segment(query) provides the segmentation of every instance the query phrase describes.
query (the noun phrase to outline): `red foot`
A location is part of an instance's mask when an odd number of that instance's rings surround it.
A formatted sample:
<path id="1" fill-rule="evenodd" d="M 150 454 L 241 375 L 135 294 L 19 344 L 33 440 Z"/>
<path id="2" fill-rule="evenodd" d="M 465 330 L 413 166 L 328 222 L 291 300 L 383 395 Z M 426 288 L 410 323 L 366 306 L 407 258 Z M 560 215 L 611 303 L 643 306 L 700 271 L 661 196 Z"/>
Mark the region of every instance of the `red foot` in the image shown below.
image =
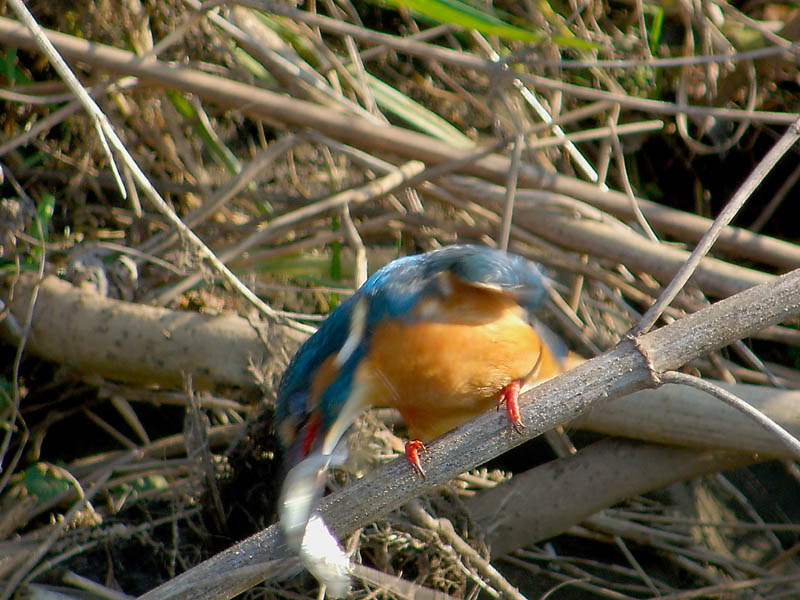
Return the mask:
<path id="1" fill-rule="evenodd" d="M 419 475 L 424 479 L 425 475 L 424 471 L 421 466 L 419 458 L 419 452 L 425 450 L 424 443 L 417 439 L 407 441 L 405 448 L 406 459 Z"/>
<path id="2" fill-rule="evenodd" d="M 501 392 L 500 403 L 505 403 L 508 417 L 514 429 L 519 432 L 525 428 L 524 424 L 521 421 L 519 409 L 518 399 L 521 388 L 522 380 L 518 379 L 509 383 Z"/>

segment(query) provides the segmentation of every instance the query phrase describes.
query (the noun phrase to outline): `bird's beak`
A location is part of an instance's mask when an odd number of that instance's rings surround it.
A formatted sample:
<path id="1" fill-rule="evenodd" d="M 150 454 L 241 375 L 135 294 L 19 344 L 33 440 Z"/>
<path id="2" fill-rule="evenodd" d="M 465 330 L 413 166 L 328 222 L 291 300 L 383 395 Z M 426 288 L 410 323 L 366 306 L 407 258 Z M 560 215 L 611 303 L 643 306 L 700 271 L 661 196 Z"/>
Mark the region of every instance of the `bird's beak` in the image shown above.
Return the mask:
<path id="1" fill-rule="evenodd" d="M 327 471 L 331 458 L 320 454 L 315 454 L 300 461 L 290 469 L 284 480 L 278 510 L 281 527 L 286 537 L 289 546 L 296 550 L 300 548 L 305 532 L 306 526 L 318 501 L 323 495 Z"/>
<path id="2" fill-rule="evenodd" d="M 324 492 L 327 472 L 330 467 L 342 464 L 347 459 L 347 444 L 335 444 L 333 449 L 324 448 L 325 442 L 329 437 L 323 429 L 321 415 L 315 412 L 300 429 L 295 438 L 287 448 L 284 463 L 287 471 L 282 488 L 279 506 L 279 514 L 281 526 L 290 545 L 298 547 L 303 537 L 306 525 Z"/>

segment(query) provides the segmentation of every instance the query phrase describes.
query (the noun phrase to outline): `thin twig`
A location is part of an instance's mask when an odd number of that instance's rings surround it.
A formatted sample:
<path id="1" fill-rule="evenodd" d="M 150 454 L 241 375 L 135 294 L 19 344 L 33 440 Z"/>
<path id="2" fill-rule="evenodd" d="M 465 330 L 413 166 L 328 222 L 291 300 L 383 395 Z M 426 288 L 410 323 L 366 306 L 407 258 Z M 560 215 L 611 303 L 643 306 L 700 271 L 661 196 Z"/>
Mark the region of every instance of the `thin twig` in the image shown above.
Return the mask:
<path id="1" fill-rule="evenodd" d="M 274 219 L 266 226 L 220 253 L 219 262 L 232 260 L 254 246 L 265 242 L 275 235 L 277 231 L 346 204 L 358 204 L 381 196 L 399 187 L 407 185 L 409 180 L 424 170 L 424 163 L 417 161 L 410 161 L 383 177 L 356 188 L 345 190 L 317 202 L 286 213 Z M 198 273 L 190 276 L 160 295 L 157 299 L 158 304 L 165 304 L 202 280 L 204 274 Z M 305 332 L 310 329 L 304 326 Z"/>
<path id="2" fill-rule="evenodd" d="M 28 429 L 20 414 L 20 405 L 21 401 L 19 376 L 22 357 L 33 326 L 34 314 L 39 292 L 39 286 L 44 276 L 46 262 L 45 233 L 38 212 L 34 211 L 34 216 L 40 243 L 38 268 L 36 280 L 31 290 L 24 323 L 20 338 L 17 342 L 17 346 L 12 369 L 12 384 L 13 394 L 11 412 L 7 418 L 7 425 L 0 448 L 0 471 L 4 472 L 0 480 L 0 494 L 4 490 L 15 471 L 17 464 L 25 450 L 29 435 Z M 25 192 L 13 176 L 4 165 L 0 164 L 0 170 L 9 180 L 17 192 L 29 205 L 34 206 L 33 200 Z M 5 458 L 18 422 L 22 430 L 22 435 L 17 444 L 17 450 L 9 465 L 3 465 Z"/>
<path id="3" fill-rule="evenodd" d="M 781 576 L 763 577 L 745 580 L 732 581 L 685 591 L 677 592 L 672 594 L 661 596 L 659 600 L 689 600 L 693 598 L 714 597 L 729 592 L 733 593 L 737 591 L 748 590 L 761 586 L 768 586 L 772 588 L 777 585 L 784 584 L 797 583 L 800 579 L 800 575 L 795 574 Z"/>
<path id="4" fill-rule="evenodd" d="M 296 146 L 302 140 L 301 136 L 287 135 L 275 141 L 267 147 L 262 149 L 245 164 L 240 171 L 212 194 L 204 204 L 184 217 L 183 221 L 187 227 L 193 227 L 221 209 L 253 180 L 258 177 L 263 177 L 265 172 L 280 156 Z M 139 250 L 158 254 L 175 241 L 177 234 L 171 230 L 151 236 L 145 243 L 140 246 Z"/>
<path id="5" fill-rule="evenodd" d="M 127 194 L 114 158 L 108 146 L 106 135 L 111 126 L 106 116 L 99 108 L 71 70 L 37 22 L 22 0 L 10 0 L 10 4 L 14 10 L 33 36 L 38 46 L 48 58 L 56 71 L 87 110 L 97 131 L 102 146 L 108 157 L 110 166 L 122 196 L 126 198 Z"/>
<path id="6" fill-rule="evenodd" d="M 92 593 L 100 598 L 107 600 L 133 600 L 135 597 L 120 592 L 91 580 L 76 573 L 71 571 L 66 571 L 62 577 L 62 581 L 67 584 Z"/>
<path id="7" fill-rule="evenodd" d="M 663 120 L 650 120 L 621 125 L 613 127 L 612 126 L 589 129 L 585 129 L 578 132 L 529 141 L 527 145 L 529 149 L 534 150 L 563 145 L 567 143 L 589 141 L 623 135 L 631 135 L 662 130 L 665 124 Z"/>
<path id="8" fill-rule="evenodd" d="M 562 138 L 564 147 L 579 169 L 590 181 L 595 182 L 599 179 L 595 170 L 572 141 L 566 139 L 566 132 L 558 125 L 552 125 L 552 130 L 556 138 Z M 519 79 L 512 78 L 511 83 L 525 101 L 544 122 L 549 124 L 553 121 L 553 117 L 534 92 Z M 476 31 L 471 31 L 472 36 L 489 57 L 493 64 L 501 65 L 501 70 L 508 70 L 508 65 L 502 64 L 500 55 L 494 50 L 485 38 Z"/>
<path id="9" fill-rule="evenodd" d="M 759 232 L 772 217 L 782 202 L 800 179 L 800 164 L 798 164 L 792 172 L 786 179 L 772 198 L 762 210 L 758 217 L 752 224 L 750 229 L 755 232 Z"/>
<path id="10" fill-rule="evenodd" d="M 185 226 L 178 215 L 163 199 L 129 152 L 98 105 L 86 91 L 25 6 L 22 0 L 10 0 L 15 10 L 33 35 L 39 47 L 49 58 L 58 72 L 75 94 L 92 117 L 101 142 L 105 148 L 109 141 L 131 171 L 134 178 L 150 200 L 156 207 L 202 255 L 226 281 L 260 311 L 267 316 L 279 322 L 283 322 L 303 331 L 309 331 L 306 326 L 278 316 L 273 310 L 240 281 L 189 227 Z M 113 158 L 109 153 L 110 165 L 123 195 L 127 195 Z"/>
<path id="11" fill-rule="evenodd" d="M 272 3 L 267 8 L 264 0 L 240 0 L 240 4 L 286 16 L 330 32 L 351 36 L 364 42 L 385 46 L 410 55 L 438 61 L 460 68 L 494 74 L 498 72 L 499 64 L 468 53 L 378 32 L 310 12 Z M 794 121 L 794 117 L 786 113 L 759 111 L 750 112 L 742 110 L 695 106 L 681 106 L 672 103 L 633 97 L 563 82 L 563 81 L 509 70 L 506 77 L 516 78 L 537 88 L 560 90 L 578 98 L 616 102 L 634 110 L 665 114 L 677 114 L 684 113 L 701 116 L 712 116 L 719 119 L 738 121 L 742 120 L 787 125 Z M 686 59 L 675 59 L 677 65 L 687 63 Z M 713 62 L 719 62 L 724 56 L 714 57 Z M 730 60 L 730 55 L 724 55 L 725 61 Z"/>
<path id="12" fill-rule="evenodd" d="M 510 167 L 506 186 L 503 216 L 498 239 L 498 247 L 503 250 L 508 250 L 510 239 L 519 169 L 520 160 L 525 143 L 525 139 L 522 135 L 518 135 L 514 144 Z"/>
<path id="13" fill-rule="evenodd" d="M 350 213 L 349 205 L 345 204 L 340 207 L 340 216 L 344 236 L 350 246 L 353 248 L 355 256 L 354 286 L 355 290 L 359 288 L 367 281 L 368 273 L 367 254 L 366 247 L 357 230 Z"/>
<path id="14" fill-rule="evenodd" d="M 616 159 L 623 188 L 631 203 L 631 207 L 637 220 L 645 235 L 651 240 L 655 242 L 659 241 L 642 212 L 637 199 L 633 191 L 627 172 L 625 158 L 619 138 L 620 132 L 623 126 L 617 126 L 615 119 L 609 118 L 608 122 L 611 133 L 610 137 Z"/>
<path id="15" fill-rule="evenodd" d="M 455 531 L 452 524 L 449 520 L 441 518 L 437 519 L 430 515 L 417 500 L 413 500 L 406 505 L 406 510 L 411 518 L 418 524 L 435 532 L 461 556 L 467 559 L 489 583 L 503 593 L 505 597 L 512 598 L 516 600 L 525 600 L 524 596 L 484 558 L 461 537 Z"/>
<path id="16" fill-rule="evenodd" d="M 664 310 L 677 295 L 698 267 L 702 258 L 708 253 L 721 232 L 732 220 L 753 192 L 786 152 L 800 139 L 800 118 L 798 118 L 758 164 L 717 217 L 712 225 L 697 245 L 684 265 L 676 274 L 660 296 L 658 300 L 645 314 L 632 331 L 633 336 L 649 330 L 655 323 Z"/>
<path id="17" fill-rule="evenodd" d="M 25 562 L 25 563 L 10 576 L 6 587 L 0 600 L 8 600 L 12 596 L 18 585 L 27 579 L 30 572 L 51 548 L 65 529 L 71 525 L 78 512 L 82 510 L 103 487 L 103 485 L 111 476 L 115 467 L 119 464 L 129 461 L 134 455 L 133 453 L 126 453 L 107 466 L 95 480 L 92 485 L 67 512 L 59 522 L 52 528 L 50 533 Z"/>
<path id="18" fill-rule="evenodd" d="M 721 400 L 730 406 L 743 413 L 760 425 L 778 439 L 792 452 L 796 460 L 800 460 L 800 441 L 782 427 L 776 423 L 762 412 L 754 408 L 744 400 L 707 380 L 677 372 L 661 373 L 660 378 L 663 382 L 688 385 L 706 392 Z"/>

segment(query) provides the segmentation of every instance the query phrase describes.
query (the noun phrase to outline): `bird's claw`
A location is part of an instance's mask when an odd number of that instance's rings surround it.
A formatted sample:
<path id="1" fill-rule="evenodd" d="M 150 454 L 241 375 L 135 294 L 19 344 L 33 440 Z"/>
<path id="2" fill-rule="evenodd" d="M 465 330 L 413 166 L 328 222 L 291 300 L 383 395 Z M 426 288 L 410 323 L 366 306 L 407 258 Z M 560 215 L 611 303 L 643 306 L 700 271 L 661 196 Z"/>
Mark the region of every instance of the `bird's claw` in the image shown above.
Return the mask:
<path id="1" fill-rule="evenodd" d="M 518 433 L 522 433 L 525 429 L 525 425 L 521 421 L 518 399 L 521 388 L 521 380 L 517 379 L 509 383 L 501 392 L 500 403 L 505 405 L 508 418 L 512 426 Z"/>
<path id="2" fill-rule="evenodd" d="M 408 461 L 414 470 L 425 480 L 425 473 L 421 466 L 418 452 L 425 451 L 425 446 L 420 440 L 414 439 L 407 442 L 405 446 L 405 454 Z"/>

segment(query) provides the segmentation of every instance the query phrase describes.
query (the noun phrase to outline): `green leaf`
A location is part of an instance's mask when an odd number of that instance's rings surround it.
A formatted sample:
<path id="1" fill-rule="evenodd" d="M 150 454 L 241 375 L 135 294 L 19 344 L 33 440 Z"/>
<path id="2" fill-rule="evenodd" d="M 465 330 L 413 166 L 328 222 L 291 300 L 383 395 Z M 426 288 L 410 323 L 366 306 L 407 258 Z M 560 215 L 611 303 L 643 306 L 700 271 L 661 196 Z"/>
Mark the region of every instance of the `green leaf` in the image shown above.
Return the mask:
<path id="1" fill-rule="evenodd" d="M 55 196 L 48 192 L 46 192 L 41 195 L 37 208 L 37 214 L 46 235 L 47 233 L 54 214 L 55 202 Z"/>
<path id="2" fill-rule="evenodd" d="M 341 282 L 343 275 L 342 252 L 342 246 L 341 242 L 337 240 L 330 244 L 331 249 L 330 278 L 338 283 Z M 331 227 L 334 232 L 338 231 L 341 227 L 337 215 L 333 215 Z M 333 293 L 329 295 L 332 308 L 339 304 L 340 299 L 338 293 Z"/>
<path id="3" fill-rule="evenodd" d="M 341 287 L 343 280 L 353 280 L 355 269 L 354 261 L 346 254 L 342 252 L 341 265 L 341 278 L 332 280 L 331 275 L 332 258 L 330 248 L 326 252 L 315 254 L 307 253 L 289 254 L 281 257 L 266 259 L 253 264 L 248 267 L 260 273 L 277 275 L 300 282 L 325 287 Z"/>
<path id="4" fill-rule="evenodd" d="M 109 493 L 115 495 L 128 495 L 132 492 L 137 494 L 153 490 L 164 489 L 168 487 L 168 481 L 163 475 L 157 474 L 149 474 L 140 477 L 109 488 Z"/>
<path id="5" fill-rule="evenodd" d="M 382 108 L 394 114 L 419 130 L 459 148 L 474 148 L 474 143 L 448 122 L 399 91 L 367 72 L 367 82 L 374 95 L 376 103 Z"/>
<path id="6" fill-rule="evenodd" d="M 274 84 L 275 80 L 269 72 L 263 66 L 259 61 L 254 58 L 246 51 L 240 47 L 236 45 L 232 46 L 232 51 L 239 63 L 255 77 L 270 84 Z"/>
<path id="7" fill-rule="evenodd" d="M 196 118 L 196 114 L 194 108 L 189 101 L 184 98 L 182 94 L 176 90 L 168 89 L 166 93 L 171 102 L 179 114 L 188 120 L 192 120 Z"/>
<path id="8" fill-rule="evenodd" d="M 11 275 L 16 275 L 22 272 L 37 272 L 39 268 L 39 265 L 32 262 L 29 257 L 26 257 L 24 261 L 19 265 L 15 262 L 4 262 L 0 263 L 0 277 L 5 277 Z"/>
<path id="9" fill-rule="evenodd" d="M 16 85 L 16 63 L 17 47 L 9 47 L 6 51 L 2 61 L 0 61 L 0 65 L 4 76 L 10 86 Z"/>
<path id="10" fill-rule="evenodd" d="M 648 40 L 651 52 L 655 52 L 660 42 L 662 32 L 664 16 L 664 10 L 662 6 L 650 5 L 644 5 L 644 12 L 646 16 L 648 16 L 651 22 L 648 28 Z"/>
<path id="11" fill-rule="evenodd" d="M 259 11 L 253 11 L 257 18 L 265 25 L 272 30 L 286 43 L 309 65 L 313 67 L 319 66 L 318 56 L 315 47 L 307 37 L 298 34 L 297 29 L 297 24 L 289 18 L 272 15 Z M 291 62 L 298 62 L 292 56 L 284 55 Z M 301 77 L 303 70 L 301 65 Z"/>
<path id="12" fill-rule="evenodd" d="M 238 174 L 242 166 L 236 157 L 220 140 L 215 131 L 211 128 L 209 120 L 205 114 L 200 114 L 194 106 L 177 90 L 167 89 L 167 96 L 180 115 L 188 120 L 192 128 L 198 135 L 217 162 L 231 174 Z"/>
<path id="13" fill-rule="evenodd" d="M 42 237 L 45 242 L 47 241 L 51 222 L 54 213 L 55 201 L 55 196 L 46 191 L 41 196 L 37 205 L 36 218 L 28 228 L 28 235 L 38 240 Z M 38 261 L 42 251 L 42 247 L 36 246 L 31 250 Z M 41 225 L 41 233 L 40 235 L 39 224 Z"/>
<path id="14" fill-rule="evenodd" d="M 131 487 L 136 491 L 141 493 L 142 492 L 159 489 L 166 489 L 169 484 L 167 480 L 163 475 L 157 474 L 148 474 L 131 482 Z"/>
<path id="15" fill-rule="evenodd" d="M 28 494 L 36 498 L 39 504 L 47 504 L 69 490 L 72 484 L 66 477 L 64 477 L 61 471 L 46 463 L 37 463 L 25 469 L 23 483 L 25 489 Z"/>
<path id="16" fill-rule="evenodd" d="M 542 32 L 534 32 L 511 25 L 491 14 L 458 0 L 384 0 L 388 5 L 403 7 L 440 22 L 449 23 L 459 26 L 465 29 L 474 29 L 486 35 L 495 35 L 501 38 L 531 42 L 538 42 L 546 37 Z"/>
<path id="17" fill-rule="evenodd" d="M 112 486 L 108 489 L 108 493 L 112 498 L 112 505 L 115 506 L 116 510 L 120 511 L 132 504 L 144 493 L 153 491 L 166 489 L 169 485 L 168 481 L 163 475 L 157 474 L 149 474 Z"/>
<path id="18" fill-rule="evenodd" d="M 18 49 L 15 47 L 8 47 L 4 54 L 0 58 L 0 72 L 6 80 L 9 86 L 18 85 L 23 85 L 31 83 L 31 80 L 24 69 L 20 68 L 17 59 L 17 53 Z"/>

